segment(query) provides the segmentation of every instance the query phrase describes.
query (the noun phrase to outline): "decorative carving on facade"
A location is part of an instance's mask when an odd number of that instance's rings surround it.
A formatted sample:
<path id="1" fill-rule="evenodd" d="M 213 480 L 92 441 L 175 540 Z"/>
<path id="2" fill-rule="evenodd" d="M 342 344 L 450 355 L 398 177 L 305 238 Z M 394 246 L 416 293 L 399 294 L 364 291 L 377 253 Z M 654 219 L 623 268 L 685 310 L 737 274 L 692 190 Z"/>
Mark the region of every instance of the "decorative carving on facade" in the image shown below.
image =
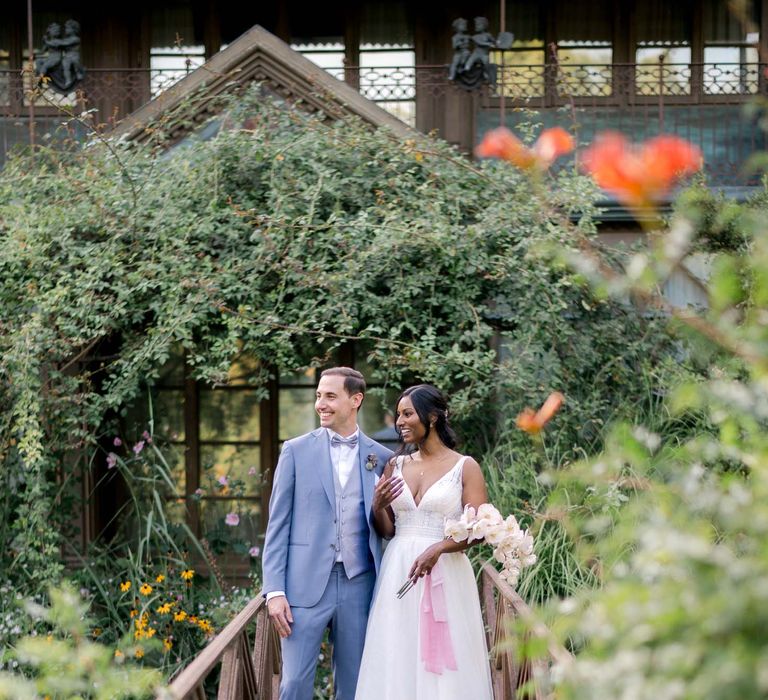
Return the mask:
<path id="1" fill-rule="evenodd" d="M 452 24 L 454 31 L 452 38 L 453 57 L 449 69 L 448 79 L 469 91 L 485 84 L 496 85 L 496 66 L 490 60 L 490 50 L 505 50 L 511 48 L 515 36 L 509 32 L 501 32 L 496 38 L 488 31 L 489 23 L 486 17 L 474 17 L 474 32 L 471 36 L 467 33 L 468 23 L 464 18 L 457 18 Z"/>
<path id="2" fill-rule="evenodd" d="M 35 71 L 42 83 L 59 93 L 65 95 L 71 92 L 84 77 L 85 71 L 80 59 L 80 25 L 75 19 L 69 19 L 64 23 L 63 32 L 61 25 L 57 21 L 49 24 L 43 37 L 44 50 L 35 60 Z"/>

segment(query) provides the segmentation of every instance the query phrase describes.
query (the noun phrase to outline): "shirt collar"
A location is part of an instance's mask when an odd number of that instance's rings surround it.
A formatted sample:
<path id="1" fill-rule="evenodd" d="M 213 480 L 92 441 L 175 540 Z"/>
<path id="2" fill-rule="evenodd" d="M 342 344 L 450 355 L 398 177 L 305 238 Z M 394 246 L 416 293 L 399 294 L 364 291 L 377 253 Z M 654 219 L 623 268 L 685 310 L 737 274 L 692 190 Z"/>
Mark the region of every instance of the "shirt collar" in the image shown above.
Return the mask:
<path id="1" fill-rule="evenodd" d="M 345 438 L 341 436 L 330 428 L 325 428 L 328 435 L 329 439 L 331 439 L 336 436 L 343 440 L 348 439 L 353 436 L 357 436 L 359 441 L 360 431 L 359 426 L 357 426 L 354 432 Z"/>

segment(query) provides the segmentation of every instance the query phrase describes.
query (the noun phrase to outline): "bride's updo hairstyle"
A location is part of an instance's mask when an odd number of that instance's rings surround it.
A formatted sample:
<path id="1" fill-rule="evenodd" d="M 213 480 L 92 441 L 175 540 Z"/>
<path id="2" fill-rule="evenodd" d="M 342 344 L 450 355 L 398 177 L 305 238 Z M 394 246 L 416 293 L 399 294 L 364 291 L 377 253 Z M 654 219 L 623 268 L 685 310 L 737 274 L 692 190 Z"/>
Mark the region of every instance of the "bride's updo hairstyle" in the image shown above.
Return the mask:
<path id="1" fill-rule="evenodd" d="M 428 437 L 433 427 L 442 443 L 452 450 L 458 442 L 456 436 L 448 421 L 448 407 L 447 400 L 443 393 L 433 386 L 428 384 L 420 384 L 408 388 L 400 395 L 395 406 L 395 414 L 397 414 L 397 408 L 404 397 L 409 397 L 416 413 L 425 429 L 424 441 Z M 404 451 L 404 444 L 399 452 Z M 433 419 L 435 426 L 431 425 Z"/>

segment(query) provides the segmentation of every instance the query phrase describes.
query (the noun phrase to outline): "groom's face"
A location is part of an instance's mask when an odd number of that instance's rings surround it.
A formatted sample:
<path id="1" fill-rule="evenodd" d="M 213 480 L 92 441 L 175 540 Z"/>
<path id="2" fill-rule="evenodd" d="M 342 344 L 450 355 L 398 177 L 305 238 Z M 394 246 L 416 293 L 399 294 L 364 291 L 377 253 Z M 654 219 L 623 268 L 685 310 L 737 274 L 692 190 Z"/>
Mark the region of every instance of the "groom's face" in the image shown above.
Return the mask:
<path id="1" fill-rule="evenodd" d="M 354 430 L 357 420 L 357 412 L 362 400 L 362 394 L 349 395 L 344 386 L 344 377 L 339 375 L 327 375 L 320 378 L 316 393 L 315 409 L 320 418 L 321 427 L 329 428 L 337 432 Z"/>

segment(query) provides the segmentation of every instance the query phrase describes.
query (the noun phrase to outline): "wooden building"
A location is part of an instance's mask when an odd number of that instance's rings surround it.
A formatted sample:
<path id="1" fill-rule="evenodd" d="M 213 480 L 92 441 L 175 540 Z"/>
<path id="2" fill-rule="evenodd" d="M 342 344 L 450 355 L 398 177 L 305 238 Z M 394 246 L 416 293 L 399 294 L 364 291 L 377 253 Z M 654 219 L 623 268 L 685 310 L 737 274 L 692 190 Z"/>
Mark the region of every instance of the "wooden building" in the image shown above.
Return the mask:
<path id="1" fill-rule="evenodd" d="M 768 0 L 755 0 L 743 13 L 730 12 L 726 0 L 511 0 L 504 2 L 364 1 L 243 3 L 207 0 L 137 0 L 125 5 L 78 0 L 32 0 L 31 27 L 26 1 L 8 0 L 0 11 L 0 166 L 6 150 L 54 130 L 64 109 L 93 109 L 95 122 L 114 125 L 133 113 L 118 129 L 129 132 L 136 115 L 149 118 L 163 106 L 152 98 L 172 95 L 173 86 L 197 81 L 194 71 L 208 60 L 224 66 L 232 55 L 248 54 L 264 36 L 250 30 L 257 24 L 345 84 L 347 108 L 371 122 L 401 129 L 385 114 L 349 97 L 350 87 L 413 129 L 435 133 L 468 152 L 486 129 L 504 123 L 510 126 L 531 120 L 576 130 L 579 140 L 587 143 L 598 130 L 619 129 L 638 141 L 662 132 L 675 133 L 701 146 L 712 185 L 743 194 L 752 184 L 741 175 L 741 166 L 751 153 L 765 148 L 765 134 L 742 114 L 745 103 L 766 92 Z M 181 356 L 171 362 L 152 392 L 157 431 L 173 445 L 180 511 L 195 529 L 221 521 L 225 512 L 237 505 L 254 541 L 263 530 L 271 470 L 282 440 L 315 427 L 313 373 L 276 376 L 264 397 L 246 381 L 250 368 L 246 357 L 233 364 L 229 385 L 213 389 L 188 378 Z M 76 19 L 80 26 L 81 59 L 86 71 L 83 82 L 67 96 L 48 93 L 31 105 L 27 96 L 29 47 L 40 50 L 49 23 Z M 478 16 L 488 16 L 493 36 L 506 29 L 515 35 L 510 48 L 490 54 L 497 71 L 497 84 L 469 92 L 448 80 L 453 20 Z M 273 79 L 290 92 L 307 97 L 298 66 L 287 59 L 252 73 L 252 79 Z M 242 497 L 193 498 L 196 490 L 207 481 L 227 474 L 252 484 Z M 94 538 L 108 520 L 104 499 L 95 499 L 83 517 L 83 541 Z M 367 433 L 388 435 L 386 416 L 379 402 L 368 402 L 360 420 Z M 336 360 L 365 370 L 364 358 L 351 345 Z M 143 406 L 125 417 L 126 425 L 141 425 Z M 95 484 L 104 476 L 98 470 L 88 478 Z M 618 208 L 605 217 L 621 219 Z M 264 478 L 246 478 L 251 471 Z"/>
<path id="2" fill-rule="evenodd" d="M 754 95 L 764 93 L 766 80 L 761 62 L 766 57 L 766 0 L 754 0 L 745 12 L 733 14 L 725 0 L 592 0 L 583 3 L 564 0 L 508 0 L 504 2 L 389 2 L 377 0 L 318 3 L 288 2 L 242 4 L 209 0 L 144 1 L 119 6 L 83 0 L 32 0 L 32 47 L 39 52 L 48 24 L 74 18 L 80 25 L 82 63 L 88 71 L 78 93 L 56 99 L 97 110 L 97 120 L 109 123 L 125 116 L 258 24 L 421 131 L 435 131 L 443 138 L 468 150 L 484 130 L 503 121 L 511 125 L 530 117 L 519 108 L 537 110 L 540 121 L 578 127 L 581 140 L 588 141 L 597 129 L 617 128 L 642 138 L 662 131 L 679 133 L 702 146 L 711 173 L 719 184 L 738 186 L 738 170 L 747 155 L 765 144 L 757 128 L 738 117 L 742 105 Z M 26 1 L 8 0 L 0 16 L 0 151 L 29 138 L 30 109 L 21 72 L 30 49 Z M 447 81 L 453 20 L 461 16 L 470 19 L 478 14 L 488 16 L 494 36 L 504 27 L 516 37 L 509 50 L 492 54 L 498 67 L 498 86 L 468 93 Z M 50 129 L 59 113 L 50 101 L 39 100 L 33 111 L 38 133 Z"/>

